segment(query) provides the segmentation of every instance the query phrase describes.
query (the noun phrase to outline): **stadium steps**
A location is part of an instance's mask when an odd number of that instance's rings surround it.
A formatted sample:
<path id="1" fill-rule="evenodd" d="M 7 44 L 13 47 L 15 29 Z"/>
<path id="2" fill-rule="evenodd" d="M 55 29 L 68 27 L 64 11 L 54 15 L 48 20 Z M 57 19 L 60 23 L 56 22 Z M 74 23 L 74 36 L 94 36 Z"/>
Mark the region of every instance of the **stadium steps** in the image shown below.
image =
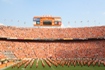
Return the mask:
<path id="1" fill-rule="evenodd" d="M 12 51 L 4 51 L 3 53 L 7 58 L 11 59 L 16 58 Z"/>

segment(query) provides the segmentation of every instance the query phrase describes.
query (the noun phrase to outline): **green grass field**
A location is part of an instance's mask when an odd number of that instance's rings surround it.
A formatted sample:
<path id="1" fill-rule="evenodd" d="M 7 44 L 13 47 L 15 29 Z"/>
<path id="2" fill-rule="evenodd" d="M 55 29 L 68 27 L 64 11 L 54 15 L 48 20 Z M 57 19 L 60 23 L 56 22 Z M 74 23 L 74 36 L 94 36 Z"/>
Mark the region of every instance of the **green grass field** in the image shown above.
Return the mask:
<path id="1" fill-rule="evenodd" d="M 78 66 L 77 64 L 75 67 L 72 65 L 69 66 L 69 67 L 65 65 L 64 67 L 63 65 L 63 67 L 59 65 L 58 67 L 57 65 L 57 67 L 53 65 L 50 67 L 49 67 L 45 61 L 44 64 L 45 62 L 45 67 L 43 67 L 41 61 L 39 61 L 38 66 L 38 68 L 36 68 L 36 60 L 35 60 L 33 65 L 31 69 L 29 64 L 25 69 L 23 64 L 22 66 L 18 68 L 19 67 L 12 68 L 12 66 L 8 68 L 4 69 L 7 70 L 105 70 L 105 67 L 101 64 L 99 68 L 98 65 L 94 66 L 94 68 L 91 64 L 89 67 L 86 65 L 81 67 L 80 65 Z"/>

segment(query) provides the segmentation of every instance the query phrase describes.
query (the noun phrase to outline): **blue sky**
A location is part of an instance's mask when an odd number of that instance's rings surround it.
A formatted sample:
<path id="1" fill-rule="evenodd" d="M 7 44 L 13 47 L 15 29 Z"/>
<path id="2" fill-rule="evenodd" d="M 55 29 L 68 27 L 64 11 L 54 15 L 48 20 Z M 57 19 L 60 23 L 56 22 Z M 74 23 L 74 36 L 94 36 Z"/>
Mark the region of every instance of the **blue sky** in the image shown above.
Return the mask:
<path id="1" fill-rule="evenodd" d="M 27 27 L 33 26 L 33 20 L 32 20 L 34 16 L 50 15 L 55 16 L 59 16 L 63 19 L 62 20 L 63 25 L 67 27 L 68 26 L 74 27 L 87 26 L 96 26 L 105 25 L 105 0 L 0 0 L 0 23 L 3 23 L 4 25 L 19 26 L 25 27 L 29 26 Z M 19 19 L 19 23 L 18 21 Z M 81 22 L 82 20 L 82 24 Z M 69 21 L 69 25 L 68 23 Z M 87 22 L 88 21 L 90 22 Z"/>

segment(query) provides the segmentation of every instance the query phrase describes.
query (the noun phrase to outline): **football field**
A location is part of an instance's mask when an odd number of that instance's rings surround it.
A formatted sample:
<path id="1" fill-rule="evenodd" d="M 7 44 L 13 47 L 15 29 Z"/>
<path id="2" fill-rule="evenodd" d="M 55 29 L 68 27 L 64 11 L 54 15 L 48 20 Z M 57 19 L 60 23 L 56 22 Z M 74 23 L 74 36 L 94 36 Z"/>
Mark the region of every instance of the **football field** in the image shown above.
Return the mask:
<path id="1" fill-rule="evenodd" d="M 24 64 L 20 66 L 21 67 L 15 66 L 13 69 L 12 66 L 5 69 L 6 70 L 105 70 L 105 67 L 102 63 L 99 67 L 97 63 L 94 67 L 92 64 L 88 67 L 88 65 L 80 66 L 82 65 L 75 65 L 77 66 L 72 65 L 68 66 L 66 65 L 62 66 L 60 65 L 56 66 L 52 64 L 51 67 L 44 61 L 45 66 L 42 65 L 41 60 L 39 60 L 38 65 L 38 67 L 36 67 L 36 62 L 38 61 L 35 60 L 32 66 L 32 68 L 31 68 L 29 63 L 25 69 L 24 65 L 25 66 Z"/>

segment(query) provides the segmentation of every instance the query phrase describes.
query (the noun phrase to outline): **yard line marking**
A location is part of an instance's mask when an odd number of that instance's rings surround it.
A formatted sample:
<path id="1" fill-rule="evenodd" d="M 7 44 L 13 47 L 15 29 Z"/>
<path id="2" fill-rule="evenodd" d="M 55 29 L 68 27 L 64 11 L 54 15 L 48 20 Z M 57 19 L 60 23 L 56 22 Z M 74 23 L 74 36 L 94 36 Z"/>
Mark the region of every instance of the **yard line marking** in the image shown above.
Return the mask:
<path id="1" fill-rule="evenodd" d="M 55 70 L 52 66 L 50 67 L 54 70 Z"/>

